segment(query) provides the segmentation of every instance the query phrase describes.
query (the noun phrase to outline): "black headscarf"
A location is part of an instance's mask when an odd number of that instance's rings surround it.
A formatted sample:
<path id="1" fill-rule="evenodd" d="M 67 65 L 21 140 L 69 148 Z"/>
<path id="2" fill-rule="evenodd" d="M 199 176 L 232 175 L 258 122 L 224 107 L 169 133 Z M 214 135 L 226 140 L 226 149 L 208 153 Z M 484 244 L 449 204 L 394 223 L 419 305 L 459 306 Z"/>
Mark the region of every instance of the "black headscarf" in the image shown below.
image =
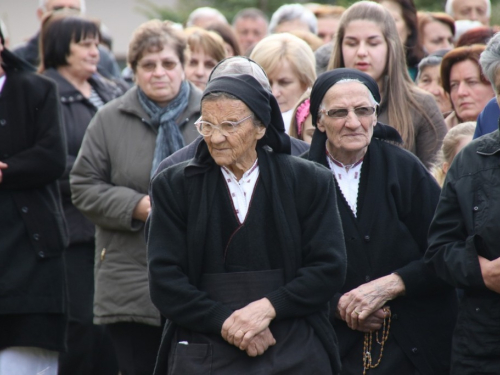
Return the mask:
<path id="1" fill-rule="evenodd" d="M 310 111 L 312 118 L 313 127 L 317 125 L 317 121 L 319 108 L 324 97 L 330 88 L 338 82 L 345 79 L 354 79 L 359 81 L 365 85 L 372 94 L 375 100 L 380 104 L 381 98 L 378 86 L 375 80 L 367 74 L 355 69 L 345 68 L 339 68 L 325 72 L 318 76 L 318 77 L 312 88 L 310 99 Z"/>
<path id="2" fill-rule="evenodd" d="M 5 48 L 5 41 L 4 36 L 0 27 L 0 42 L 4 48 L 1 53 L 2 67 L 5 72 L 12 71 L 17 70 L 15 71 L 20 71 L 35 72 L 36 69 L 30 64 L 26 61 L 16 56 L 11 52 Z"/>
<path id="3" fill-rule="evenodd" d="M 207 85 L 202 98 L 212 93 L 221 92 L 227 93 L 236 97 L 246 104 L 249 108 L 258 118 L 266 128 L 265 136 L 258 142 L 258 148 L 266 145 L 272 148 L 274 152 L 290 154 L 291 150 L 290 138 L 285 132 L 284 124 L 279 106 L 275 98 L 270 92 L 263 88 L 255 78 L 247 74 L 237 74 L 218 77 L 210 81 Z"/>
<path id="4" fill-rule="evenodd" d="M 313 126 L 317 127 L 318 112 L 323 99 L 328 90 L 338 82 L 345 79 L 354 79 L 359 81 L 367 87 L 377 102 L 380 103 L 381 98 L 378 86 L 375 80 L 367 74 L 355 69 L 345 68 L 339 68 L 320 74 L 313 86 L 310 98 L 310 111 L 312 118 L 312 122 Z M 402 143 L 402 139 L 396 129 L 390 126 L 377 122 L 373 133 L 373 137 L 397 144 Z M 319 158 L 318 153 L 324 156 L 324 149 L 327 138 L 326 132 L 323 132 L 316 128 L 313 136 L 309 155 L 312 160 L 320 160 L 315 158 Z"/>

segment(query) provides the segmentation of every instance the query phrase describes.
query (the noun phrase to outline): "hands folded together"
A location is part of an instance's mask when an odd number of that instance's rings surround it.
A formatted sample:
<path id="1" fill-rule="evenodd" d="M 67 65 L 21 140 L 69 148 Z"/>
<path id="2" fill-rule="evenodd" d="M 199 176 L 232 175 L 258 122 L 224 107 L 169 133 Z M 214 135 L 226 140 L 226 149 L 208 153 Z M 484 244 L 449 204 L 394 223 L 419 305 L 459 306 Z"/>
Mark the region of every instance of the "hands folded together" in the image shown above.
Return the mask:
<path id="1" fill-rule="evenodd" d="M 275 345 L 276 341 L 273 336 L 269 328 L 269 325 L 276 315 L 275 309 L 267 298 L 263 298 L 249 304 L 241 309 L 235 311 L 227 318 L 222 327 L 221 334 L 224 339 L 229 343 L 237 347 L 241 350 L 245 350 L 248 355 L 252 357 L 263 354 L 269 347 Z"/>

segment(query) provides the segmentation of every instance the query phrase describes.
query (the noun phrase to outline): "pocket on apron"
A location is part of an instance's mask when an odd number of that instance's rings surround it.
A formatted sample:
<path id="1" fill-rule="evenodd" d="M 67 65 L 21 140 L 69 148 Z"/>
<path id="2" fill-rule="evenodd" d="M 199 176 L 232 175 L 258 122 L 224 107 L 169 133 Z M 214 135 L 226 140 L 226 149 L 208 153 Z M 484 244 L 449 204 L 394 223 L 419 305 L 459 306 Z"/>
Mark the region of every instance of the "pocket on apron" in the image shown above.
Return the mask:
<path id="1" fill-rule="evenodd" d="M 189 374 L 204 375 L 211 375 L 212 359 L 212 345 L 209 343 L 199 343 L 187 344 L 177 343 L 176 346 L 173 361 L 172 369 L 169 375 L 185 375 Z"/>

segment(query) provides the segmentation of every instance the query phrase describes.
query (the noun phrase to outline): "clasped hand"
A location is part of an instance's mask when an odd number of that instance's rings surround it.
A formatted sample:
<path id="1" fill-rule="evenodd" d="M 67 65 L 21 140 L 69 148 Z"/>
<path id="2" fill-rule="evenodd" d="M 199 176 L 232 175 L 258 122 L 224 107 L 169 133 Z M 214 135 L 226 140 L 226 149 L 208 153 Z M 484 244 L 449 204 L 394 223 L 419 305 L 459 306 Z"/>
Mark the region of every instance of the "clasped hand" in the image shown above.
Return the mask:
<path id="1" fill-rule="evenodd" d="M 386 302 L 404 294 L 405 288 L 404 283 L 399 275 L 391 274 L 362 285 L 344 294 L 339 300 L 337 307 L 337 313 L 340 318 L 345 321 L 351 329 L 366 332 L 372 332 L 380 329 L 387 314 L 383 309 Z"/>
<path id="2" fill-rule="evenodd" d="M 237 347 L 241 350 L 245 350 L 249 356 L 255 356 L 263 354 L 269 347 L 275 345 L 276 341 L 269 329 L 269 325 L 276 314 L 273 306 L 267 298 L 264 298 L 251 303 L 241 309 L 235 311 L 227 318 L 222 327 L 221 335 L 228 343 Z"/>

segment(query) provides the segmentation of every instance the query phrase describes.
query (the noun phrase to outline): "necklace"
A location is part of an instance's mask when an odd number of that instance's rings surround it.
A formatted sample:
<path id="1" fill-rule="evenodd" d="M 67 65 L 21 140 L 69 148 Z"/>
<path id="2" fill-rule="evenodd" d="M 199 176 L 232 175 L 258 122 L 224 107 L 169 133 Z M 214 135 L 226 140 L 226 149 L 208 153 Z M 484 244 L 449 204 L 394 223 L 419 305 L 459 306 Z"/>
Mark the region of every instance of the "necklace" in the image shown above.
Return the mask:
<path id="1" fill-rule="evenodd" d="M 372 354 L 373 332 L 366 333 L 364 334 L 363 357 L 363 375 L 365 375 L 368 370 L 375 368 L 380 364 L 383 355 L 384 345 L 388 338 L 390 329 L 391 319 L 391 314 L 390 307 L 386 305 L 383 309 L 386 314 L 383 324 L 381 336 L 380 341 L 379 339 L 378 330 L 375 334 L 376 341 L 380 346 L 380 354 L 378 360 L 374 365 L 372 362 Z"/>

